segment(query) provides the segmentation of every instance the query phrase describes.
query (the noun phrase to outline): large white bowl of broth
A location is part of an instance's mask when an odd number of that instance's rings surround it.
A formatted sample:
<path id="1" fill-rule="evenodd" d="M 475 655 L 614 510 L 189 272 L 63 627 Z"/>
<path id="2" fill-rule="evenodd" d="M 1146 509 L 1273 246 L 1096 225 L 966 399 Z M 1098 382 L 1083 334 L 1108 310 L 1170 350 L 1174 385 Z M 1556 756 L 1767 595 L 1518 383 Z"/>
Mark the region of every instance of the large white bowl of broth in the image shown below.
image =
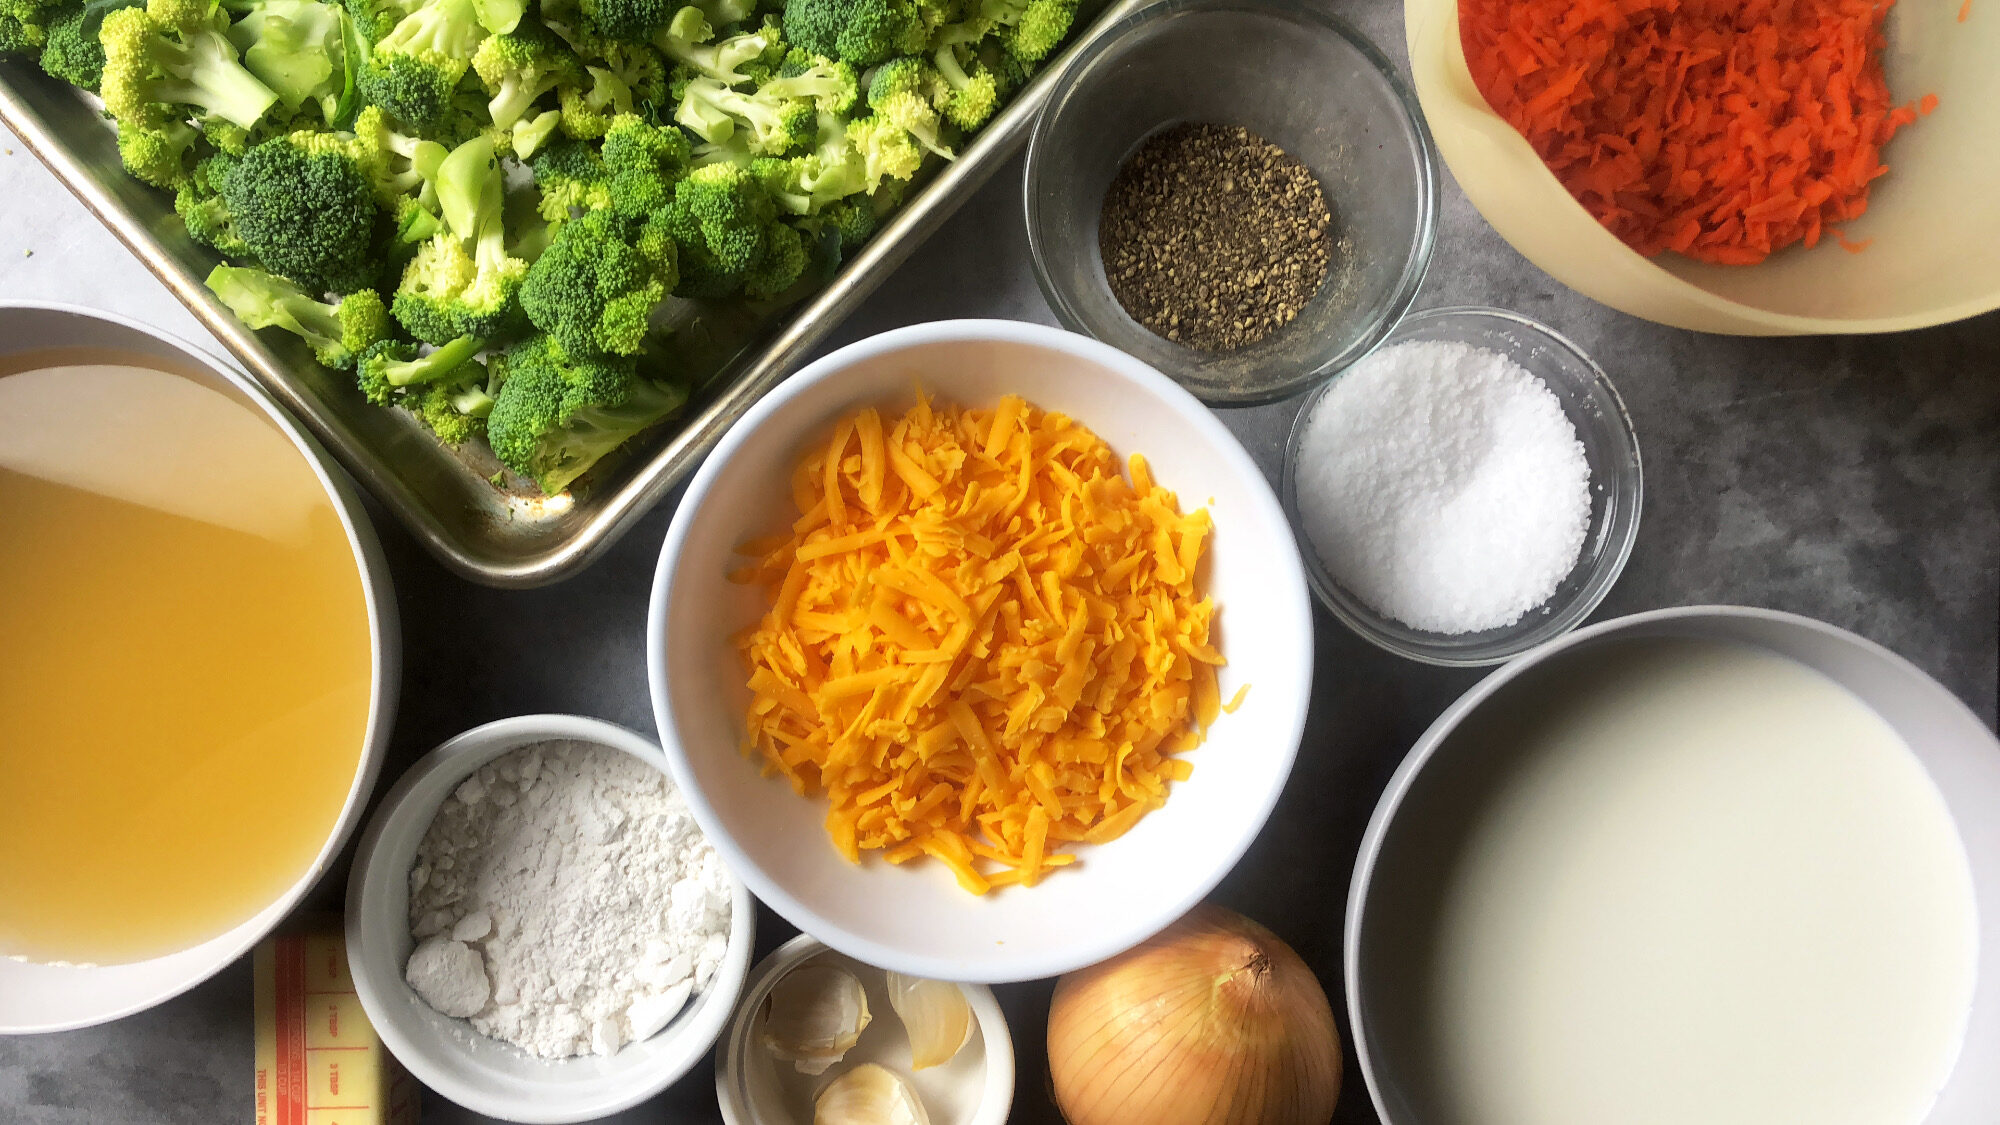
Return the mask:
<path id="1" fill-rule="evenodd" d="M 0 684 L 0 765 L 8 806 L 0 821 L 0 1033 L 56 1031 L 119 1018 L 183 992 L 236 959 L 273 927 L 321 875 L 347 837 L 370 792 L 394 707 L 399 641 L 387 569 L 353 487 L 311 439 L 257 388 L 215 356 L 140 324 L 79 308 L 0 305 L 0 495 L 6 498 L 7 533 L 0 535 L 0 650 L 9 654 Z"/>
<path id="2" fill-rule="evenodd" d="M 1694 607 L 1644 613 L 1592 626 L 1519 657 L 1463 696 L 1421 738 L 1392 779 L 1363 841 L 1345 918 L 1348 1006 L 1369 1091 L 1385 1125 L 1771 1125 L 1990 1125 L 2000 1110 L 2000 972 L 2000 742 L 1957 698 L 1908 662 L 1858 636 L 1810 619 L 1754 608 Z"/>

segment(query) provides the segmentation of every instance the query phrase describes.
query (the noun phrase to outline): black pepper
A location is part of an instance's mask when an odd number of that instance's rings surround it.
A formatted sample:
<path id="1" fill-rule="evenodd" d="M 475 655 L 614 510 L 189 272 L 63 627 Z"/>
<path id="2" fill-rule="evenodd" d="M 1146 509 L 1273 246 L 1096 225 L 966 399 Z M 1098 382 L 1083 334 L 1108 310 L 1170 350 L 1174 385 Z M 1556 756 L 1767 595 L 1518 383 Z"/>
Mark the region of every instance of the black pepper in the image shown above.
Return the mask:
<path id="1" fill-rule="evenodd" d="M 1110 291 L 1130 316 L 1161 337 L 1204 351 L 1233 351 L 1258 342 L 1293 320 L 1321 287 L 1331 267 L 1334 244 L 1331 212 L 1316 176 L 1298 160 L 1247 128 L 1188 122 L 1165 129 L 1148 139 L 1123 165 L 1107 190 L 1099 223 L 1099 249 Z"/>

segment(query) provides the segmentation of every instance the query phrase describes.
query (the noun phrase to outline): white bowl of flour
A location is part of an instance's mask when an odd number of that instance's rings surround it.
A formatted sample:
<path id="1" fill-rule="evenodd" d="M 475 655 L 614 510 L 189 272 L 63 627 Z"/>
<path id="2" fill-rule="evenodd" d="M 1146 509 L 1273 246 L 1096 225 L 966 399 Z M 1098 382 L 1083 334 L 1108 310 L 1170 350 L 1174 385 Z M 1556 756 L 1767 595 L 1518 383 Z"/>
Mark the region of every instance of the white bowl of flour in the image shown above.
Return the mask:
<path id="1" fill-rule="evenodd" d="M 726 1025 L 747 975 L 754 934 L 754 901 L 695 826 L 655 744 L 619 726 L 574 716 L 536 715 L 493 722 L 451 739 L 416 763 L 390 791 L 362 837 L 349 885 L 346 925 L 351 967 L 361 1001 L 388 1048 L 419 1080 L 453 1102 L 494 1118 L 531 1123 L 584 1122 L 637 1105 L 679 1079 L 701 1059 Z"/>

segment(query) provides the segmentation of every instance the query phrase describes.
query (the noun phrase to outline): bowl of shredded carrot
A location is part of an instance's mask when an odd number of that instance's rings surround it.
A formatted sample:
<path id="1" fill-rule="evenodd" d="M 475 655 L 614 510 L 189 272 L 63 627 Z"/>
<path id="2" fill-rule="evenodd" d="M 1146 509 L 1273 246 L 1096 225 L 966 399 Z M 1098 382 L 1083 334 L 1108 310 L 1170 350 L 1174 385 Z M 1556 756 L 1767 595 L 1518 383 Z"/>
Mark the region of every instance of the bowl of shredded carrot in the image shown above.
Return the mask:
<path id="1" fill-rule="evenodd" d="M 1077 334 L 1016 322 L 962 321 L 913 326 L 848 346 L 796 374 L 736 423 L 690 484 L 663 547 L 648 625 L 652 701 L 671 768 L 704 831 L 756 894 L 798 927 L 863 962 L 936 978 L 992 982 L 1050 976 L 1098 961 L 1149 936 L 1193 907 L 1241 857 L 1273 807 L 1298 750 L 1312 675 L 1312 614 L 1301 559 L 1271 485 L 1234 437 L 1188 392 L 1131 356 Z"/>
<path id="2" fill-rule="evenodd" d="M 1529 260 L 1577 291 L 1635 316 L 1701 331 L 1763 335 L 1897 331 L 1948 322 L 2000 308 L 2000 191 L 2000 65 L 2000 4 L 1978 0 L 1406 0 L 1406 29 L 1416 90 L 1440 153 L 1474 206 Z"/>

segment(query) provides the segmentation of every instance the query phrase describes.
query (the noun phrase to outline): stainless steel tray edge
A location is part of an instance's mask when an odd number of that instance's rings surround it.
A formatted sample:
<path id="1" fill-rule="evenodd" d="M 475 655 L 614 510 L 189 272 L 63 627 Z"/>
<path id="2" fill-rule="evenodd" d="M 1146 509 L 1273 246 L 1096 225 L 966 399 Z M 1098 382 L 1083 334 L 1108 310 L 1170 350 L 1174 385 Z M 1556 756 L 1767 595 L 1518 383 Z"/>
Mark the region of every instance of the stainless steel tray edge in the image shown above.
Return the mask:
<path id="1" fill-rule="evenodd" d="M 1104 6 L 954 161 L 937 171 L 823 290 L 779 320 L 762 344 L 731 362 L 714 381 L 717 389 L 644 452 L 618 467 L 575 502 L 501 494 L 401 413 L 368 406 L 290 340 L 268 340 L 244 326 L 208 292 L 202 281 L 216 257 L 180 232 L 168 196 L 124 176 L 109 130 L 98 126 L 95 107 L 19 59 L 0 59 L 0 124 L 4 124 L 238 359 L 253 377 L 308 426 L 342 464 L 445 566 L 472 581 L 496 587 L 533 587 L 569 578 L 582 570 L 690 473 L 732 424 L 779 382 L 1017 150 L 1061 71 L 1076 53 L 1125 15 L 1153 0 L 1115 0 Z"/>

